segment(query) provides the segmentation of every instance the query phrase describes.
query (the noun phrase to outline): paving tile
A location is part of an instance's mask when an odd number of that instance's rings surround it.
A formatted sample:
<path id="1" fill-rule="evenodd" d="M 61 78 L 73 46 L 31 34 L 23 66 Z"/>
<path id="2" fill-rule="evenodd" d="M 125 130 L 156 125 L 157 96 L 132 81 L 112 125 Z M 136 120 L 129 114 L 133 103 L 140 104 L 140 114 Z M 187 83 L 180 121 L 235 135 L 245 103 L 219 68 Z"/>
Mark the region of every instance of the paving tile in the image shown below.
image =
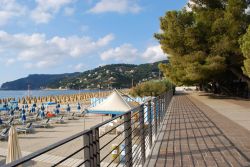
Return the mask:
<path id="1" fill-rule="evenodd" d="M 194 166 L 201 167 L 208 166 L 206 167 L 242 166 L 250 166 L 250 142 L 249 138 L 245 137 L 246 131 L 241 129 L 237 130 L 231 128 L 231 120 L 225 119 L 213 111 L 208 112 L 207 108 L 196 102 L 187 95 L 180 95 L 174 96 L 170 104 L 165 118 L 166 126 L 164 130 L 164 135 L 159 153 L 161 157 L 157 159 L 155 166 L 178 167 L 176 166 L 189 167 Z M 199 106 L 206 108 L 202 109 Z M 226 134 L 223 132 L 229 132 Z"/>

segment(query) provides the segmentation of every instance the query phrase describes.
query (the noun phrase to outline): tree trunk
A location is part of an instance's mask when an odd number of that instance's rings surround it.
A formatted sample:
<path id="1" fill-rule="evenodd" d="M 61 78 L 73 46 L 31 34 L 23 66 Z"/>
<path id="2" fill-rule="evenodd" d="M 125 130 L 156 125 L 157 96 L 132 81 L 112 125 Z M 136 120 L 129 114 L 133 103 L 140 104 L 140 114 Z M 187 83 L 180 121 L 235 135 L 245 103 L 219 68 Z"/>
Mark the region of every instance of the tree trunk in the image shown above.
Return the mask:
<path id="1" fill-rule="evenodd" d="M 232 67 L 231 69 L 230 67 L 231 72 L 238 77 L 238 78 L 247 83 L 248 87 L 248 99 L 250 96 L 250 78 L 244 75 L 241 71 L 237 69 Z"/>

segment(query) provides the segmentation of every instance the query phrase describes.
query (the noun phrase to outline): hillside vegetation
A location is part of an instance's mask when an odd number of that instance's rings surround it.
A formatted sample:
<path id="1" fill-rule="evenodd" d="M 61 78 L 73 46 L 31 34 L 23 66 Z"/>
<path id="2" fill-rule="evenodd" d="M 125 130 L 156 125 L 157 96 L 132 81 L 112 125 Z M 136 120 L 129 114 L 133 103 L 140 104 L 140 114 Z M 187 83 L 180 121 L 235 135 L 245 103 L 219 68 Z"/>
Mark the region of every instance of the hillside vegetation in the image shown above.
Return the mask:
<path id="1" fill-rule="evenodd" d="M 90 89 L 101 88 L 105 89 L 110 88 L 128 88 L 132 86 L 132 82 L 135 86 L 138 83 L 149 80 L 159 78 L 159 73 L 158 64 L 162 62 L 155 62 L 157 63 L 136 65 L 132 64 L 114 64 L 97 67 L 97 68 L 83 72 L 77 73 L 49 75 L 47 74 L 37 74 L 29 75 L 28 77 L 19 79 L 14 81 L 4 83 L 1 87 L 1 89 L 14 90 L 26 90 L 29 84 L 30 89 L 43 89 L 47 88 L 56 89 Z M 164 64 L 168 61 L 163 61 Z"/>

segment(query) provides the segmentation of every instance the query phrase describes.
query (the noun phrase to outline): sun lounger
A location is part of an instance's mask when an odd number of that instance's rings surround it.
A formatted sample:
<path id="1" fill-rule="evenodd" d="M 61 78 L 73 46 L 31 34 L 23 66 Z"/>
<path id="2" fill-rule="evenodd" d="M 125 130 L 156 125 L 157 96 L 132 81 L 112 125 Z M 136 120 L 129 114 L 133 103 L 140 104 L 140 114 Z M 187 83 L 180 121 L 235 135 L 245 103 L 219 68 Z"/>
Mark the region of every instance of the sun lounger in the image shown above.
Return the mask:
<path id="1" fill-rule="evenodd" d="M 68 116 L 67 119 L 70 120 L 78 120 L 75 116 L 75 112 L 73 112 L 72 115 Z"/>
<path id="2" fill-rule="evenodd" d="M 8 138 L 8 133 L 10 128 L 9 127 L 4 129 L 3 129 L 0 134 L 0 140 L 7 140 Z"/>
<path id="3" fill-rule="evenodd" d="M 17 127 L 17 132 L 20 133 L 26 133 L 24 134 L 28 133 L 32 133 L 34 130 L 32 126 L 32 123 L 27 123 L 26 126 L 21 127 Z"/>
<path id="4" fill-rule="evenodd" d="M 4 123 L 6 126 L 9 126 L 13 124 L 14 122 L 14 117 L 11 117 L 8 121 Z"/>
<path id="5" fill-rule="evenodd" d="M 76 113 L 75 116 L 80 117 L 84 117 L 85 115 L 85 111 L 80 112 L 82 113 Z"/>
<path id="6" fill-rule="evenodd" d="M 34 114 L 34 115 L 27 118 L 28 120 L 32 122 L 37 121 L 42 119 L 39 117 L 39 113 L 36 114 Z"/>
<path id="7" fill-rule="evenodd" d="M 65 123 L 65 121 L 63 119 L 64 116 L 61 116 L 58 120 L 58 118 L 54 120 L 54 123 L 61 124 Z"/>
<path id="8" fill-rule="evenodd" d="M 37 124 L 33 124 L 33 127 L 36 128 L 46 128 L 51 127 L 49 121 L 50 123 L 50 118 L 48 118 L 48 119 L 42 122 Z"/>

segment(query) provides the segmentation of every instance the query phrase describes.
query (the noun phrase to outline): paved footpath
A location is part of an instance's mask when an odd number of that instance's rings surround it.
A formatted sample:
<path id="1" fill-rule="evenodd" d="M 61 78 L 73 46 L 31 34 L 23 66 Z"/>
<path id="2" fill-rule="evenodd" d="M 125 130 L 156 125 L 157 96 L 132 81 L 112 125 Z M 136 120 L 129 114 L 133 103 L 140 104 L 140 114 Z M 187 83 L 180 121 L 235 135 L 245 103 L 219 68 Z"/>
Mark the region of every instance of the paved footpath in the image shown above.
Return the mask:
<path id="1" fill-rule="evenodd" d="M 227 166 L 250 166 L 250 132 L 204 104 L 188 95 L 181 94 L 174 96 L 169 107 L 161 130 L 155 144 L 151 155 L 145 166 L 151 167 L 152 166 L 163 167 L 161 166 L 174 167 L 183 166 L 187 167 L 196 166 L 204 167 Z"/>
<path id="2" fill-rule="evenodd" d="M 226 97 L 222 96 L 217 96 L 212 94 L 201 92 L 197 92 L 199 93 L 191 93 L 190 95 L 196 99 L 204 103 L 208 106 L 210 107 L 217 112 L 218 112 L 231 120 L 232 120 L 243 127 L 250 131 L 250 99 L 243 99 Z"/>

